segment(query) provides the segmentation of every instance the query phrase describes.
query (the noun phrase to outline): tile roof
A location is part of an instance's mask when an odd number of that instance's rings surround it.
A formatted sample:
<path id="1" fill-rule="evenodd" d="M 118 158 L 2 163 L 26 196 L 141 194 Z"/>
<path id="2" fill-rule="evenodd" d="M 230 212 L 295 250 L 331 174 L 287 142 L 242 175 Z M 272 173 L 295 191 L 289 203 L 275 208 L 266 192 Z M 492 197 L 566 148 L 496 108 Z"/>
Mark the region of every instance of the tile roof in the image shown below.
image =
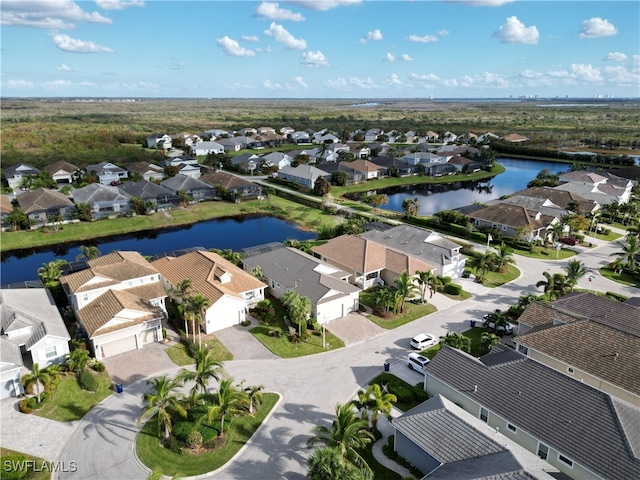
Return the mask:
<path id="1" fill-rule="evenodd" d="M 266 287 L 265 284 L 243 270 L 215 253 L 203 250 L 198 250 L 176 257 L 163 257 L 151 263 L 173 286 L 185 279 L 192 280 L 192 291 L 199 293 L 214 303 L 226 294 L 238 298 L 242 298 L 242 293 Z M 225 272 L 231 274 L 231 280 L 223 284 L 220 279 Z"/>
<path id="2" fill-rule="evenodd" d="M 539 212 L 529 210 L 523 206 L 511 205 L 504 203 L 500 203 L 485 208 L 472 213 L 471 218 L 497 223 L 510 226 L 516 228 L 527 226 L 531 226 L 535 229 L 540 229 L 546 227 L 553 221 L 555 217 L 542 214 L 537 220 L 535 215 Z"/>
<path id="3" fill-rule="evenodd" d="M 79 168 L 74 165 L 65 161 L 59 161 L 44 167 L 43 170 L 53 175 L 59 171 L 63 171 L 69 173 L 74 173 Z"/>
<path id="4" fill-rule="evenodd" d="M 170 195 L 174 194 L 170 190 L 163 186 L 146 180 L 142 180 L 137 182 L 125 182 L 118 186 L 119 191 L 129 198 L 135 197 L 139 197 L 143 199 L 154 199 L 159 196 L 166 195 Z"/>
<path id="5" fill-rule="evenodd" d="M 592 184 L 600 183 L 608 181 L 606 177 L 595 172 L 582 170 L 576 171 L 570 171 L 559 175 L 560 181 L 573 182 L 578 182 Z"/>
<path id="6" fill-rule="evenodd" d="M 206 189 L 211 190 L 213 187 L 199 180 L 183 174 L 178 174 L 172 177 L 165 180 L 160 184 L 172 191 L 176 192 L 180 190 L 187 192 L 195 190 L 199 190 Z"/>
<path id="7" fill-rule="evenodd" d="M 524 196 L 550 200 L 553 204 L 565 209 L 568 209 L 570 204 L 573 202 L 577 202 L 579 207 L 579 212 L 584 213 L 592 211 L 597 204 L 594 200 L 590 200 L 576 193 L 568 191 L 560 190 L 550 187 L 532 187 L 516 192 L 512 195 L 520 195 Z"/>
<path id="8" fill-rule="evenodd" d="M 640 410 L 535 361 L 519 355 L 503 346 L 499 346 L 490 354 L 478 359 L 445 345 L 425 368 L 428 376 L 432 376 L 550 446 L 604 478 L 624 480 L 640 477 L 640 459 L 636 456 L 640 446 Z"/>
<path id="9" fill-rule="evenodd" d="M 0 372 L 14 369 L 17 366 L 23 366 L 23 361 L 21 352 L 19 346 L 11 342 L 4 337 L 0 335 Z"/>
<path id="10" fill-rule="evenodd" d="M 11 198 L 7 195 L 2 194 L 4 195 L 0 195 L 0 214 L 10 214 L 13 210 L 13 206 L 11 202 Z"/>
<path id="11" fill-rule="evenodd" d="M 155 319 L 163 317 L 163 311 L 146 300 L 127 291 L 109 289 L 103 294 L 85 306 L 77 312 L 78 318 L 90 338 L 107 333 L 123 329 Z"/>
<path id="12" fill-rule="evenodd" d="M 252 182 L 246 180 L 235 175 L 233 175 L 223 172 L 217 172 L 215 173 L 209 173 L 202 176 L 200 180 L 208 184 L 213 186 L 220 185 L 227 189 L 231 189 L 239 187 L 250 186 L 255 186 Z"/>
<path id="13" fill-rule="evenodd" d="M 349 163 L 349 167 L 355 170 L 359 171 L 363 173 L 377 172 L 383 168 L 368 160 L 359 159 Z"/>
<path id="14" fill-rule="evenodd" d="M 81 188 L 73 191 L 71 195 L 75 202 L 87 203 L 104 202 L 118 202 L 116 201 L 129 202 L 126 196 L 119 192 L 119 190 L 115 187 L 103 185 L 99 183 L 93 183 Z"/>
<path id="15" fill-rule="evenodd" d="M 537 302 L 534 302 L 529 305 L 518 319 L 519 324 L 525 324 L 533 328 L 538 327 L 546 327 L 554 325 L 554 321 L 558 320 L 563 323 L 567 323 L 576 322 L 576 318 L 553 309 L 550 305 Z"/>
<path id="16" fill-rule="evenodd" d="M 65 195 L 57 191 L 43 188 L 38 188 L 34 190 L 25 192 L 17 196 L 17 199 L 19 204 L 25 213 L 29 213 L 64 207 L 76 207 L 72 200 Z"/>

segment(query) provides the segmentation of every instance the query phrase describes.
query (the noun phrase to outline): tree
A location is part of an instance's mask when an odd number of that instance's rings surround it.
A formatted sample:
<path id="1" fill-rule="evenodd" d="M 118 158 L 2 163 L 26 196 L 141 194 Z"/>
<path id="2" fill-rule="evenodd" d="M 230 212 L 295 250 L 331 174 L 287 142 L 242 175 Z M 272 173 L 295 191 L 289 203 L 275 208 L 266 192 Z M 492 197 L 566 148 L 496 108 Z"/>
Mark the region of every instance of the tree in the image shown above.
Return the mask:
<path id="1" fill-rule="evenodd" d="M 492 251 L 487 250 L 483 254 L 475 256 L 470 256 L 467 261 L 467 265 L 472 268 L 475 268 L 478 274 L 478 279 L 481 283 L 484 277 L 484 276 L 488 271 L 492 271 L 496 263 L 496 256 Z"/>
<path id="2" fill-rule="evenodd" d="M 505 273 L 509 264 L 515 265 L 514 250 L 503 242 L 496 248 L 495 257 L 495 266 L 501 273 Z"/>
<path id="3" fill-rule="evenodd" d="M 347 184 L 348 179 L 348 175 L 345 171 L 336 170 L 332 172 L 331 177 L 331 183 L 334 185 L 339 186 L 343 186 Z"/>
<path id="4" fill-rule="evenodd" d="M 252 270 L 251 273 L 253 276 L 262 281 L 266 280 L 264 274 L 260 265 L 256 265 Z"/>
<path id="5" fill-rule="evenodd" d="M 636 259 L 640 254 L 640 247 L 638 235 L 632 234 L 628 234 L 624 239 L 616 242 L 616 243 L 621 249 L 621 251 L 612 253 L 611 256 L 618 256 L 625 262 L 627 270 L 633 274 L 636 269 Z"/>
<path id="6" fill-rule="evenodd" d="M 481 349 L 485 353 L 490 351 L 494 346 L 500 342 L 500 337 L 494 333 L 485 331 L 481 335 L 480 339 Z"/>
<path id="7" fill-rule="evenodd" d="M 59 280 L 62 275 L 62 271 L 61 267 L 67 264 L 66 260 L 61 259 L 46 263 L 44 263 L 38 270 L 38 276 L 41 281 L 46 288 L 53 289 L 59 285 Z"/>
<path id="8" fill-rule="evenodd" d="M 421 303 L 425 304 L 426 296 L 426 292 L 428 288 L 430 291 L 430 298 L 433 296 L 435 288 L 436 276 L 432 271 L 428 270 L 429 271 L 416 271 L 416 280 L 420 289 L 421 299 Z"/>
<path id="9" fill-rule="evenodd" d="M 441 337 L 440 344 L 443 345 L 447 345 L 451 347 L 465 351 L 469 354 L 471 347 L 471 340 L 463 334 L 455 332 L 449 332 L 443 337 Z"/>
<path id="10" fill-rule="evenodd" d="M 572 292 L 579 279 L 583 277 L 587 273 L 587 269 L 583 262 L 575 259 L 571 259 L 564 268 L 566 275 L 566 279 L 571 288 Z"/>
<path id="11" fill-rule="evenodd" d="M 394 306 L 395 302 L 395 295 L 389 288 L 383 287 L 375 290 L 373 300 L 375 306 L 381 311 L 387 313 Z"/>
<path id="12" fill-rule="evenodd" d="M 415 279 L 409 276 L 406 270 L 401 273 L 401 275 L 394 280 L 397 289 L 396 292 L 396 306 L 400 308 L 395 309 L 401 313 L 404 313 L 405 299 L 412 296 L 416 288 L 414 283 Z"/>
<path id="13" fill-rule="evenodd" d="M 320 176 L 316 179 L 313 189 L 315 195 L 322 196 L 329 193 L 331 187 L 331 183 L 324 177 Z"/>
<path id="14" fill-rule="evenodd" d="M 309 298 L 300 295 L 293 290 L 288 290 L 282 297 L 282 302 L 287 308 L 290 320 L 299 325 L 308 318 L 312 308 Z"/>
<path id="15" fill-rule="evenodd" d="M 485 321 L 485 325 L 493 324 L 493 330 L 495 334 L 501 330 L 506 331 L 508 323 L 507 315 L 499 309 L 495 309 L 494 311 L 489 313 Z"/>
<path id="16" fill-rule="evenodd" d="M 364 199 L 366 203 L 368 203 L 373 206 L 374 211 L 379 207 L 389 202 L 388 196 L 385 194 L 373 194 L 375 195 L 370 195 L 366 197 Z"/>
<path id="17" fill-rule="evenodd" d="M 45 370 L 41 370 L 37 362 L 33 364 L 32 369 L 30 374 L 27 374 L 22 377 L 21 381 L 24 387 L 27 388 L 31 385 L 35 386 L 34 387 L 37 398 L 37 403 L 41 403 L 41 387 L 45 388 L 50 379 L 49 375 Z"/>
<path id="18" fill-rule="evenodd" d="M 81 253 L 76 256 L 76 261 L 79 261 L 83 259 L 89 260 L 93 259 L 98 258 L 101 254 L 100 250 L 94 245 L 83 245 L 79 247 Z"/>
<path id="19" fill-rule="evenodd" d="M 232 384 L 232 378 L 226 378 L 221 381 L 218 390 L 214 396 L 213 401 L 214 405 L 207 409 L 206 417 L 209 424 L 213 423 L 214 418 L 219 418 L 221 426 L 219 435 L 223 435 L 225 430 L 225 419 L 229 416 L 233 416 L 241 412 L 243 408 L 247 403 L 247 397 L 245 393 Z"/>
<path id="20" fill-rule="evenodd" d="M 363 480 L 361 473 L 351 464 L 345 461 L 337 448 L 324 447 L 316 449 L 307 462 L 309 469 L 306 476 L 310 480 Z"/>
<path id="21" fill-rule="evenodd" d="M 74 217 L 81 221 L 87 222 L 92 221 L 92 213 L 91 204 L 81 202 L 76 204 L 76 210 L 74 213 Z"/>
<path id="22" fill-rule="evenodd" d="M 248 407 L 250 416 L 254 414 L 255 409 L 259 408 L 262 403 L 262 393 L 264 389 L 264 385 L 252 385 L 244 388 L 244 391 L 247 397 Z"/>
<path id="23" fill-rule="evenodd" d="M 419 200 L 416 196 L 416 198 L 407 198 L 403 200 L 402 207 L 404 213 L 407 218 L 418 215 L 419 210 L 420 206 Z"/>
<path id="24" fill-rule="evenodd" d="M 368 408 L 371 414 L 371 425 L 373 431 L 377 430 L 377 426 L 378 418 L 380 413 L 384 414 L 389 419 L 391 419 L 391 411 L 393 407 L 393 402 L 398 401 L 394 394 L 383 392 L 379 384 L 372 384 L 367 387 L 366 394 L 369 398 L 369 403 Z"/>
<path id="25" fill-rule="evenodd" d="M 32 223 L 31 221 L 21 207 L 17 206 L 14 206 L 12 211 L 6 218 L 6 222 L 11 225 L 13 225 L 16 230 L 25 230 L 29 229 Z"/>
<path id="26" fill-rule="evenodd" d="M 184 300 L 188 293 L 192 285 L 192 280 L 188 279 L 182 279 L 176 286 L 171 288 L 169 293 L 176 299 L 178 299 L 181 303 L 178 307 L 178 309 L 184 318 L 185 324 L 185 334 L 188 335 L 188 325 L 187 318 L 189 313 L 188 309 L 184 303 Z"/>
<path id="27" fill-rule="evenodd" d="M 558 273 L 552 274 L 546 271 L 542 272 L 545 279 L 536 283 L 536 287 L 544 287 L 544 293 L 548 296 L 549 300 L 557 299 L 570 291 L 570 287 L 564 274 Z"/>
<path id="28" fill-rule="evenodd" d="M 211 379 L 219 381 L 223 372 L 223 364 L 213 359 L 213 352 L 204 348 L 200 347 L 197 352 L 195 357 L 196 363 L 194 371 L 183 369 L 180 373 L 178 377 L 180 381 L 194 381 L 194 384 L 190 391 L 191 394 L 192 404 L 195 404 L 195 399 L 199 390 L 203 395 L 206 394 L 208 385 Z"/>
<path id="29" fill-rule="evenodd" d="M 90 357 L 89 351 L 82 348 L 76 348 L 68 354 L 66 358 L 66 362 L 70 370 L 77 373 L 81 373 L 86 367 L 89 361 Z"/>
<path id="30" fill-rule="evenodd" d="M 204 322 L 204 313 L 211 304 L 210 300 L 205 297 L 200 293 L 196 293 L 195 295 L 188 297 L 185 301 L 185 309 L 190 312 L 192 316 L 193 334 L 193 340 L 195 343 L 195 326 L 197 322 L 199 328 Z M 198 329 L 199 347 L 201 347 L 201 328 Z"/>
<path id="31" fill-rule="evenodd" d="M 364 448 L 375 440 L 374 436 L 368 429 L 368 422 L 359 418 L 351 403 L 345 404 L 337 404 L 335 409 L 336 416 L 332 423 L 331 428 L 324 425 L 315 426 L 312 430 L 313 436 L 307 443 L 308 447 L 312 447 L 319 444 L 325 447 L 334 448 L 338 451 L 343 460 L 352 464 L 362 472 L 372 473 L 364 458 L 357 451 Z"/>
<path id="32" fill-rule="evenodd" d="M 151 391 L 144 394 L 143 399 L 146 405 L 137 422 L 139 423 L 147 418 L 157 415 L 157 434 L 159 439 L 163 431 L 163 436 L 166 441 L 172 430 L 172 415 L 177 414 L 186 418 L 187 412 L 181 404 L 182 394 L 175 391 L 182 386 L 180 381 L 176 379 L 170 379 L 165 375 L 151 379 L 147 381 L 147 385 L 151 388 Z"/>

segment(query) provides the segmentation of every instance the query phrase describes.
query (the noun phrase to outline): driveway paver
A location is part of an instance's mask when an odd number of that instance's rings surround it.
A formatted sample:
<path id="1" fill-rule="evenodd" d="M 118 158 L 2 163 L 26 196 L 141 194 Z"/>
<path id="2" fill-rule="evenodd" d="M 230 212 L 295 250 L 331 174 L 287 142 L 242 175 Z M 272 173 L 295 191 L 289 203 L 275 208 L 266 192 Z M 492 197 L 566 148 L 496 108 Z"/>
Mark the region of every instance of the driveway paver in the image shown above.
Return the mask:
<path id="1" fill-rule="evenodd" d="M 331 321 L 327 323 L 326 327 L 332 333 L 344 341 L 346 346 L 362 342 L 382 334 L 386 332 L 387 330 L 377 325 L 359 313 L 350 313 L 343 317 Z"/>
<path id="2" fill-rule="evenodd" d="M 160 371 L 168 370 L 176 366 L 166 352 L 167 344 L 161 343 L 150 343 L 140 349 L 105 358 L 103 361 L 114 383 L 120 383 L 125 386 L 153 375 Z"/>
<path id="3" fill-rule="evenodd" d="M 235 325 L 215 332 L 215 337 L 232 353 L 234 360 L 249 360 L 272 359 L 280 358 L 268 349 L 250 333 L 251 328 L 258 324 L 257 320 L 251 318 L 251 325 L 246 327 L 239 325 Z"/>

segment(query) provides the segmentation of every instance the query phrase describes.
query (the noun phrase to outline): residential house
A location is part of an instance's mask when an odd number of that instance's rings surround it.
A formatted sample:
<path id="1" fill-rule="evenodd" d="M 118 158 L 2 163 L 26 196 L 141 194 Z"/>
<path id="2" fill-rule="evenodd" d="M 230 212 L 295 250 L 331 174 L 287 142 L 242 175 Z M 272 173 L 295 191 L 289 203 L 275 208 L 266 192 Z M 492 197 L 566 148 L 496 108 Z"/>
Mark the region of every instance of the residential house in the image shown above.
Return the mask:
<path id="1" fill-rule="evenodd" d="M 436 395 L 393 420 L 394 433 L 394 449 L 398 455 L 417 467 L 428 479 L 474 479 L 487 478 L 557 480 L 559 471 L 535 454 L 528 451 L 501 433 L 440 395 Z"/>
<path id="2" fill-rule="evenodd" d="M 440 137 L 438 133 L 437 133 L 430 130 L 426 132 L 425 137 L 426 142 L 430 143 L 434 143 L 440 141 Z"/>
<path id="3" fill-rule="evenodd" d="M 77 176 L 78 167 L 65 161 L 59 161 L 52 164 L 44 167 L 43 170 L 49 173 L 55 182 L 59 184 L 72 184 Z"/>
<path id="4" fill-rule="evenodd" d="M 348 282 L 350 274 L 301 251 L 297 249 L 283 246 L 279 244 L 264 252 L 259 246 L 252 249 L 245 249 L 242 262 L 244 270 L 251 273 L 256 267 L 260 267 L 265 282 L 269 287 L 269 293 L 276 298 L 280 299 L 286 292 L 291 290 L 310 300 L 312 308 L 311 317 L 315 318 L 321 323 L 325 323 L 335 319 L 343 317 L 349 313 L 358 311 L 360 289 Z"/>
<path id="5" fill-rule="evenodd" d="M 331 174 L 331 178 L 333 179 L 333 172 L 336 171 L 344 172 L 347 176 L 347 180 L 346 184 L 348 185 L 364 181 L 364 176 L 361 172 L 350 167 L 350 162 L 337 162 L 327 161 L 317 165 L 317 168 Z"/>
<path id="6" fill-rule="evenodd" d="M 169 150 L 172 146 L 172 139 L 168 134 L 156 133 L 146 138 L 147 148 L 155 148 L 165 150 Z"/>
<path id="7" fill-rule="evenodd" d="M 104 185 L 114 185 L 118 183 L 123 179 L 128 177 L 128 171 L 109 162 L 99 162 L 101 163 L 86 166 L 85 170 L 96 178 L 98 182 Z"/>
<path id="8" fill-rule="evenodd" d="M 470 216 L 476 227 L 489 227 L 495 230 L 500 231 L 503 236 L 512 237 L 518 237 L 526 241 L 543 240 L 548 234 L 547 230 L 551 229 L 554 225 L 560 221 L 557 217 L 544 214 L 535 210 L 530 210 L 522 206 L 512 205 L 505 203 L 499 203 L 474 212 Z"/>
<path id="9" fill-rule="evenodd" d="M 354 158 L 359 159 L 365 159 L 370 157 L 371 155 L 371 149 L 369 146 L 363 145 L 354 145 L 350 146 L 350 151 L 354 157 Z"/>
<path id="10" fill-rule="evenodd" d="M 165 159 L 165 166 L 180 167 L 185 165 L 198 166 L 199 164 L 198 159 L 193 157 L 183 156 L 178 156 L 176 157 L 170 157 Z"/>
<path id="11" fill-rule="evenodd" d="M 264 291 L 267 286 L 261 281 L 215 253 L 202 250 L 196 250 L 180 256 L 166 256 L 153 261 L 152 265 L 160 271 L 164 283 L 167 290 L 174 288 L 184 279 L 190 279 L 192 283 L 192 293 L 199 293 L 210 302 L 204 316 L 204 332 L 208 334 L 243 322 L 246 318 L 246 313 L 249 307 L 264 299 Z"/>
<path id="12" fill-rule="evenodd" d="M 162 340 L 162 321 L 166 316 L 165 300 L 167 296 L 157 269 L 139 253 L 132 251 L 116 251 L 87 261 L 89 268 L 62 276 L 60 282 L 79 323 L 81 330 L 85 332 L 90 341 L 91 349 L 97 360 L 140 348 L 149 343 Z"/>
<path id="13" fill-rule="evenodd" d="M 205 139 L 213 140 L 231 136 L 235 133 L 220 129 L 211 129 L 206 131 L 199 134 L 201 138 Z"/>
<path id="14" fill-rule="evenodd" d="M 349 163 L 349 167 L 353 169 L 362 173 L 365 180 L 375 179 L 381 177 L 385 169 L 372 162 L 367 160 L 359 159 Z"/>
<path id="15" fill-rule="evenodd" d="M 299 145 L 312 144 L 312 139 L 308 132 L 302 131 L 296 131 L 292 133 L 291 134 L 291 139 L 294 143 Z"/>
<path id="16" fill-rule="evenodd" d="M 381 175 L 386 176 L 391 176 L 395 175 L 400 176 L 405 176 L 417 174 L 419 169 L 417 165 L 412 162 L 408 162 L 404 159 L 387 156 L 379 156 L 370 158 L 370 162 L 376 165 L 382 169 Z"/>
<path id="17" fill-rule="evenodd" d="M 419 260 L 433 267 L 435 275 L 448 276 L 455 279 L 461 277 L 467 259 L 460 252 L 460 245 L 445 238 L 433 231 L 407 225 L 401 225 L 386 229 L 372 229 L 361 234 L 360 237 L 374 241 Z"/>
<path id="18" fill-rule="evenodd" d="M 596 201 L 588 199 L 572 192 L 568 191 L 559 190 L 552 187 L 532 187 L 516 192 L 510 196 L 507 200 L 517 196 L 530 197 L 539 199 L 543 202 L 541 205 L 547 207 L 557 207 L 573 213 L 583 214 L 591 214 L 600 210 L 600 206 Z"/>
<path id="19" fill-rule="evenodd" d="M 52 222 L 52 218 L 59 217 L 56 221 L 66 221 L 71 220 L 76 207 L 73 201 L 65 195 L 56 190 L 52 190 L 43 188 L 38 188 L 34 190 L 25 192 L 16 197 L 18 204 L 32 223 L 39 226 Z"/>
<path id="20" fill-rule="evenodd" d="M 312 189 L 314 186 L 316 181 L 319 177 L 323 177 L 328 181 L 330 181 L 331 174 L 310 165 L 301 164 L 296 167 L 284 167 L 273 175 L 280 179 L 294 183 Z"/>
<path id="21" fill-rule="evenodd" d="M 178 173 L 179 174 L 190 177 L 195 179 L 199 179 L 202 175 L 201 170 L 199 165 L 182 164 L 179 168 Z"/>
<path id="22" fill-rule="evenodd" d="M 275 128 L 271 127 L 260 127 L 257 129 L 257 133 L 261 135 L 277 134 Z"/>
<path id="23" fill-rule="evenodd" d="M 490 132 L 486 132 L 486 133 L 479 135 L 476 139 L 476 143 L 478 144 L 485 143 L 489 143 L 492 141 L 501 138 L 497 135 Z"/>
<path id="24" fill-rule="evenodd" d="M 322 134 L 314 134 L 314 143 L 329 144 L 334 144 L 339 142 L 340 138 L 334 134 L 332 133 L 326 132 Z"/>
<path id="25" fill-rule="evenodd" d="M 198 179 L 193 178 L 186 175 L 179 174 L 165 180 L 160 184 L 175 194 L 181 191 L 190 196 L 195 202 L 214 199 L 216 194 L 215 190 L 212 186 Z"/>
<path id="26" fill-rule="evenodd" d="M 219 171 L 217 172 L 203 175 L 200 180 L 212 186 L 217 190 L 216 195 L 219 196 L 218 187 L 222 187 L 234 195 L 239 195 L 242 199 L 257 198 L 261 198 L 264 194 L 263 187 L 240 177 Z"/>
<path id="27" fill-rule="evenodd" d="M 20 380 L 21 371 L 25 366 L 29 368 L 36 363 L 42 369 L 54 364 L 62 364 L 69 351 L 68 343 L 71 338 L 54 300 L 48 289 L 40 288 L 0 289 L 0 399 L 20 395 L 22 391 Z"/>
<path id="28" fill-rule="evenodd" d="M 90 205 L 91 209 L 92 219 L 95 220 L 127 214 L 130 208 L 129 199 L 115 187 L 107 186 L 97 183 L 93 183 L 79 189 L 75 190 L 71 193 L 72 198 L 76 205 L 80 203 L 85 203 Z"/>
<path id="29" fill-rule="evenodd" d="M 256 129 L 252 127 L 247 127 L 249 128 L 245 128 L 238 131 L 238 134 L 241 136 L 252 136 L 257 134 L 258 133 L 257 129 Z"/>
<path id="30" fill-rule="evenodd" d="M 485 205 L 489 206 L 502 204 L 522 207 L 531 212 L 537 212 L 543 215 L 560 219 L 571 213 L 569 210 L 561 208 L 556 205 L 552 204 L 545 199 L 535 197 L 520 195 L 513 195 L 504 199 L 492 200 L 485 202 Z M 482 209 L 476 209 L 474 213 L 480 210 Z"/>
<path id="31" fill-rule="evenodd" d="M 516 348 L 519 352 L 559 372 L 633 405 L 640 406 L 640 379 L 637 368 L 640 363 L 640 308 L 586 292 L 574 292 L 550 304 L 532 303 L 519 318 L 518 334 L 515 338 Z"/>
<path id="32" fill-rule="evenodd" d="M 477 139 L 477 135 L 472 132 L 467 132 L 458 136 L 457 141 L 464 144 L 475 143 L 476 143 Z"/>
<path id="33" fill-rule="evenodd" d="M 203 141 L 196 143 L 192 146 L 192 154 L 198 156 L 204 156 L 210 154 L 224 154 L 225 149 L 223 145 L 217 142 L 213 141 Z"/>
<path id="34" fill-rule="evenodd" d="M 377 128 L 373 128 L 366 131 L 364 135 L 364 141 L 367 142 L 373 142 L 377 141 L 379 136 L 383 134 L 382 130 Z"/>
<path id="35" fill-rule="evenodd" d="M 465 173 L 469 173 L 481 170 L 481 163 L 459 155 L 455 155 L 448 160 L 447 164 L 454 166 L 457 172 Z"/>
<path id="36" fill-rule="evenodd" d="M 442 141 L 444 144 L 448 144 L 456 142 L 458 136 L 451 132 L 447 131 L 443 134 Z"/>
<path id="37" fill-rule="evenodd" d="M 237 156 L 232 157 L 229 161 L 233 168 L 241 172 L 254 172 L 258 167 L 261 160 L 261 157 L 258 155 L 250 153 L 244 153 Z"/>
<path id="38" fill-rule="evenodd" d="M 178 139 L 185 147 L 192 147 L 196 144 L 203 141 L 201 137 L 198 135 L 191 134 L 186 132 L 182 132 L 171 136 L 172 144 Z"/>
<path id="39" fill-rule="evenodd" d="M 157 165 L 142 161 L 131 164 L 127 166 L 128 171 L 133 175 L 137 173 L 141 175 L 143 180 L 150 181 L 156 180 L 161 181 L 164 177 L 164 169 Z"/>
<path id="40" fill-rule="evenodd" d="M 130 200 L 133 198 L 139 198 L 146 202 L 151 202 L 154 206 L 154 210 L 163 210 L 177 207 L 182 203 L 182 199 L 177 195 L 165 187 L 146 180 L 136 182 L 126 182 L 118 186 L 118 190 Z"/>
<path id="41" fill-rule="evenodd" d="M 7 195 L 2 194 L 0 197 L 0 225 L 3 227 L 9 226 L 8 225 L 7 219 L 13 211 L 13 207 L 11 198 Z"/>
<path id="42" fill-rule="evenodd" d="M 291 127 L 283 127 L 279 129 L 280 134 L 281 134 L 286 137 L 287 136 L 293 134 L 295 131 L 295 129 Z"/>
<path id="43" fill-rule="evenodd" d="M 441 395 L 481 420 L 516 443 L 542 458 L 561 472 L 575 479 L 594 478 L 614 480 L 623 480 L 640 477 L 640 446 L 638 434 L 640 409 L 520 354 L 503 345 L 498 345 L 488 354 L 478 359 L 460 350 L 445 345 L 425 368 L 424 390 L 431 396 Z"/>
<path id="44" fill-rule="evenodd" d="M 502 140 L 507 142 L 514 143 L 519 143 L 524 142 L 529 140 L 529 138 L 528 137 L 513 133 L 514 134 L 509 134 L 503 137 L 502 136 Z"/>
<path id="45" fill-rule="evenodd" d="M 236 139 L 238 137 L 229 137 L 225 138 L 218 138 L 215 142 L 223 146 L 225 152 L 235 152 L 240 151 L 243 147 L 243 142 Z"/>
<path id="46" fill-rule="evenodd" d="M 271 152 L 271 153 L 263 155 L 260 157 L 262 165 L 266 165 L 268 169 L 268 167 L 273 166 L 277 167 L 278 170 L 286 166 L 290 166 L 293 159 L 289 154 L 282 152 Z"/>
<path id="47" fill-rule="evenodd" d="M 564 183 L 554 188 L 560 190 L 572 192 L 585 197 L 588 199 L 597 201 L 601 204 L 607 204 L 616 201 L 620 203 L 625 203 L 629 201 L 632 189 L 636 182 L 608 173 L 599 174 L 599 173 L 588 171 L 574 171 L 562 174 L 558 177 Z"/>
<path id="48" fill-rule="evenodd" d="M 387 284 L 394 285 L 394 281 L 405 271 L 412 276 L 419 271 L 433 271 L 435 267 L 421 259 L 410 255 L 361 236 L 343 235 L 333 238 L 324 244 L 312 248 L 313 254 L 322 260 L 343 270 L 350 274 L 349 281 L 362 289 L 366 289 Z"/>
<path id="49" fill-rule="evenodd" d="M 40 174 L 40 170 L 32 166 L 22 163 L 18 163 L 20 164 L 10 166 L 3 169 L 5 177 L 7 181 L 9 188 L 15 191 L 19 189 L 24 179 L 28 176 L 36 176 Z"/>

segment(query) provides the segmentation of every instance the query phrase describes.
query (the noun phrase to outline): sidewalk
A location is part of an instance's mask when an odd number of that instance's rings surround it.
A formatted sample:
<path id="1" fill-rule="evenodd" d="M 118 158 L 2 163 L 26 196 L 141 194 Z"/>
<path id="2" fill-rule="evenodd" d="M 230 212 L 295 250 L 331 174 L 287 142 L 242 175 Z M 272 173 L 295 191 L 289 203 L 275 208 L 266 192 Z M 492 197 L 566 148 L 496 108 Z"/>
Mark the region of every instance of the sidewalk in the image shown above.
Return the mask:
<path id="1" fill-rule="evenodd" d="M 383 453 L 382 449 L 383 445 L 387 445 L 389 436 L 395 434 L 395 429 L 389 420 L 383 415 L 381 415 L 378 420 L 378 429 L 383 435 L 381 439 L 374 443 L 372 450 L 373 455 L 378 462 L 387 468 L 396 472 L 402 476 L 402 478 L 413 477 L 410 471 L 403 466 L 390 459 Z M 395 418 L 403 414 L 399 409 L 393 408 L 391 414 L 393 418 Z"/>

